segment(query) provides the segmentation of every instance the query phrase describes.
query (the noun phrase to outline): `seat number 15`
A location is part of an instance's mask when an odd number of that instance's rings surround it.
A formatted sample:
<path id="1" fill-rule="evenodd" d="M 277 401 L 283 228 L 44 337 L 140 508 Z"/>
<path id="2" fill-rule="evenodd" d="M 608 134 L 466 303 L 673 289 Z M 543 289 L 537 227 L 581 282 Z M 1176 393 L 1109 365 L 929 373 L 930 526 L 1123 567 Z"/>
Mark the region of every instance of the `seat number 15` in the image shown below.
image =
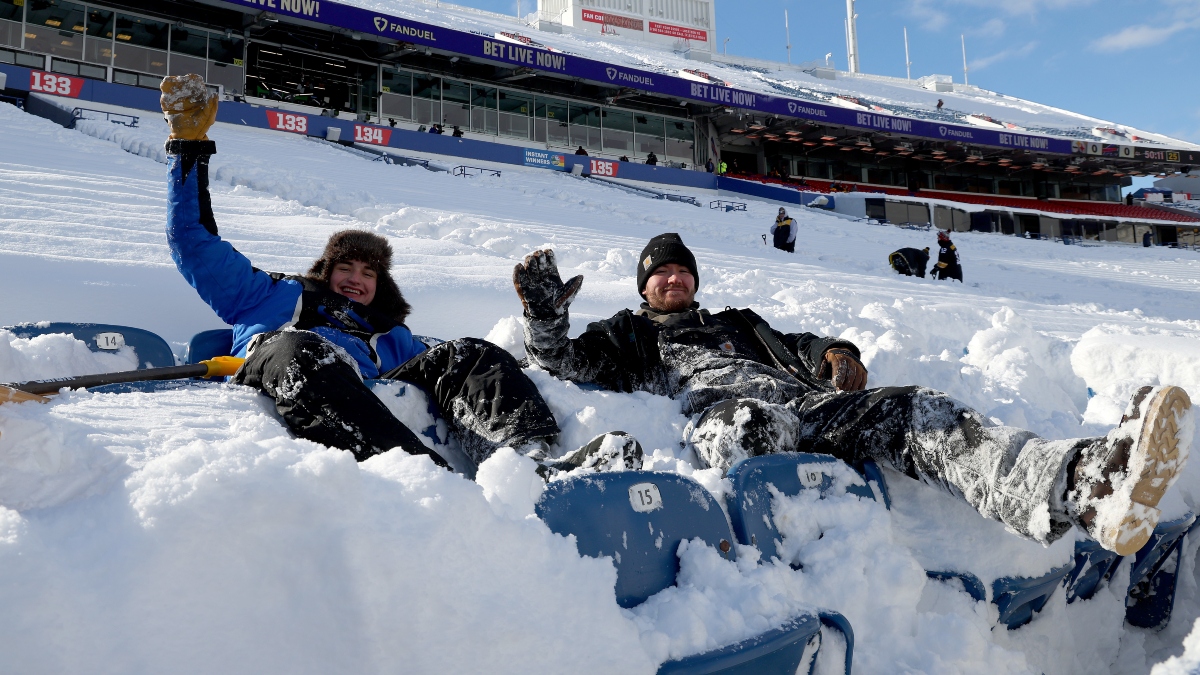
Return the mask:
<path id="1" fill-rule="evenodd" d="M 658 487 L 652 483 L 641 483 L 633 485 L 629 489 L 629 495 L 630 503 L 634 511 L 642 513 L 650 512 L 658 509 L 662 507 L 662 500 Z"/>

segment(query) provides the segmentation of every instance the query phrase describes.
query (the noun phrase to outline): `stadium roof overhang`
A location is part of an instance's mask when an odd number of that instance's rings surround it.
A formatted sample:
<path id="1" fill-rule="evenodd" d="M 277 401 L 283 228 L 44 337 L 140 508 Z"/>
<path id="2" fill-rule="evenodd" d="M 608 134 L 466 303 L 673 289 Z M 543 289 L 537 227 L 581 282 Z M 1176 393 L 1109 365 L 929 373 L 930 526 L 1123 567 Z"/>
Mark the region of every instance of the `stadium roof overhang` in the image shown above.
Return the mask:
<path id="1" fill-rule="evenodd" d="M 632 68 L 553 49 L 519 33 L 482 33 L 457 30 L 325 0 L 193 0 L 199 4 L 240 12 L 244 36 L 261 39 L 275 31 L 305 28 L 337 36 L 361 46 L 363 58 L 406 65 L 415 59 L 433 70 L 486 66 L 492 70 L 474 72 L 475 77 L 519 88 L 561 94 L 570 86 L 576 96 L 638 108 L 712 118 L 723 142 L 753 144 L 777 141 L 801 149 L 834 145 L 864 154 L 921 158 L 925 152 L 932 160 L 986 166 L 993 161 L 1037 170 L 1056 169 L 1066 173 L 1115 176 L 1169 173 L 1200 165 L 1200 151 L 1083 141 L 1042 135 L 909 118 L 871 109 L 868 105 L 832 105 L 738 89 L 697 70 L 678 74 Z M 152 5 L 146 0 L 119 1 L 161 15 L 172 3 Z"/>

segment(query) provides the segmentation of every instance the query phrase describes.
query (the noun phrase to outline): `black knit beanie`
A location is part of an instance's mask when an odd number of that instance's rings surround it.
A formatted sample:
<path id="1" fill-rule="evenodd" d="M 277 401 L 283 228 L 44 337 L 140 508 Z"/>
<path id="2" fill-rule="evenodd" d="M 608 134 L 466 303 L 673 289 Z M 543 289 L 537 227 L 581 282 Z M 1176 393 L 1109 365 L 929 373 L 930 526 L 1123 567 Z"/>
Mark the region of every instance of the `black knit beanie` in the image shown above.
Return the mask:
<path id="1" fill-rule="evenodd" d="M 305 276 L 311 279 L 328 285 L 331 272 L 337 263 L 356 260 L 369 266 L 376 274 L 376 294 L 369 307 L 402 324 L 411 310 L 390 274 L 393 250 L 387 240 L 379 235 L 360 230 L 344 230 L 335 233 L 331 236 L 320 258 L 316 260 Z"/>
<path id="2" fill-rule="evenodd" d="M 695 257 L 682 241 L 679 235 L 675 233 L 665 233 L 652 238 L 643 250 L 639 259 L 637 280 L 639 292 L 644 299 L 644 291 L 647 280 L 659 266 L 671 263 L 679 264 L 687 267 L 694 277 L 697 291 L 699 287 L 700 281 Z"/>

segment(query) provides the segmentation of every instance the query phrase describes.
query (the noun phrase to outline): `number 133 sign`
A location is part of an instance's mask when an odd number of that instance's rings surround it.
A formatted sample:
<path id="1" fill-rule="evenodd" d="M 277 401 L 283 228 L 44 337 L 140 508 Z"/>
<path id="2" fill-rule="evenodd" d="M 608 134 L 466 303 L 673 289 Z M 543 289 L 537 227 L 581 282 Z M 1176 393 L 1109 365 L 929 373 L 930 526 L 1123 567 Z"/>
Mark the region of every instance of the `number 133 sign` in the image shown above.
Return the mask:
<path id="1" fill-rule="evenodd" d="M 30 91 L 73 98 L 79 98 L 85 79 L 58 74 L 54 74 L 35 70 L 30 72 Z"/>

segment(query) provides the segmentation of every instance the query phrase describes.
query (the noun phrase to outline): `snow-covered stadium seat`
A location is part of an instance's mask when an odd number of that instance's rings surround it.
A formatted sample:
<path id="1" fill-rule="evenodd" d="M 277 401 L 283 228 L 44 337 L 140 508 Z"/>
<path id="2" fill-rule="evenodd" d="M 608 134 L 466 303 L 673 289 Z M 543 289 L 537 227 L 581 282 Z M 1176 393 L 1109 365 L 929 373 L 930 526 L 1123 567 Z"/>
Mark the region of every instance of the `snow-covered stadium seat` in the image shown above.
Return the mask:
<path id="1" fill-rule="evenodd" d="M 93 352 L 115 351 L 126 345 L 132 348 L 137 357 L 139 369 L 175 366 L 174 355 L 168 343 L 159 335 L 143 329 L 126 326 L 106 324 L 66 322 L 47 322 L 34 324 L 21 324 L 4 328 L 20 338 L 31 338 L 48 334 L 69 334 L 86 344 Z"/>
<path id="2" fill-rule="evenodd" d="M 681 541 L 699 538 L 729 560 L 735 560 L 731 529 L 715 499 L 699 484 L 678 474 L 637 471 L 586 475 L 550 483 L 537 505 L 536 513 L 554 533 L 575 536 L 580 555 L 611 557 L 617 570 L 616 600 L 624 609 L 637 606 L 655 594 L 675 584 L 679 566 L 677 551 Z M 845 668 L 848 674 L 852 667 L 853 633 L 846 619 L 833 611 L 819 615 L 806 614 L 793 618 L 782 627 L 729 646 L 663 664 L 658 673 L 795 673 L 798 666 L 820 646 L 820 628 L 823 623 L 842 632 L 847 644 Z"/>
<path id="3" fill-rule="evenodd" d="M 1126 621 L 1132 625 L 1145 628 L 1160 629 L 1169 622 L 1174 604 L 1178 569 L 1181 559 L 1185 537 L 1196 527 L 1197 518 L 1189 513 L 1183 517 L 1159 524 L 1147 544 L 1135 555 L 1130 574 L 1130 584 L 1126 602 Z"/>
<path id="4" fill-rule="evenodd" d="M 1074 567 L 1072 563 L 1053 569 L 1040 577 L 1003 577 L 994 580 L 992 584 L 992 600 L 999 610 L 998 623 L 1003 624 L 1010 630 L 1018 628 L 1032 621 L 1034 615 L 1041 610 Z"/>
<path id="5" fill-rule="evenodd" d="M 782 453 L 757 457 L 743 461 L 730 468 L 729 475 L 734 487 L 727 500 L 733 530 L 740 544 L 757 546 L 766 558 L 776 553 L 776 542 L 782 538 L 771 517 L 771 485 L 784 496 L 793 496 L 805 489 L 818 489 L 823 497 L 834 488 L 834 465 L 846 466 L 833 456 L 804 453 Z M 1041 610 L 1050 596 L 1074 566 L 1069 564 L 1038 577 L 1003 577 L 993 581 L 993 599 L 1000 611 L 1000 622 L 1011 629 L 1027 623 L 1037 611 Z M 885 507 L 891 508 L 882 471 L 872 462 L 867 462 L 859 474 L 864 480 L 861 485 L 851 484 L 845 487 L 845 492 L 875 499 L 872 485 L 884 499 Z M 978 602 L 986 599 L 985 585 L 973 573 L 956 570 L 930 570 L 925 573 L 929 578 L 941 581 L 960 581 L 964 591 Z"/>

